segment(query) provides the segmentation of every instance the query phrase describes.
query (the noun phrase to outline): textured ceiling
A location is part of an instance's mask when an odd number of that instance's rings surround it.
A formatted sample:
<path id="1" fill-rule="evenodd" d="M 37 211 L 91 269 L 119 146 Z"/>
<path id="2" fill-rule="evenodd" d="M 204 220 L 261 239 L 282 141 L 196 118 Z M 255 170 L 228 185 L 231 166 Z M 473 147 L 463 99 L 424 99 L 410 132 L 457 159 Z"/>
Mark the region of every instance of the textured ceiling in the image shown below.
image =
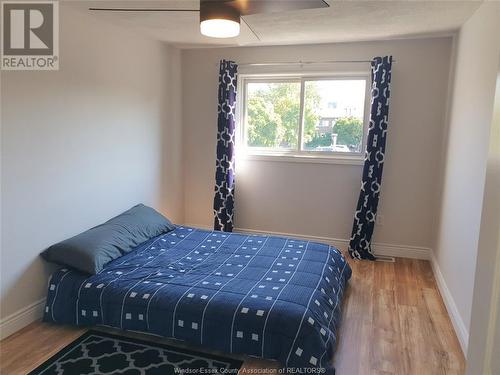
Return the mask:
<path id="1" fill-rule="evenodd" d="M 458 29 L 480 5 L 480 1 L 421 1 L 391 1 L 325 0 L 330 4 L 329 8 L 296 11 L 269 14 L 245 16 L 240 36 L 233 39 L 219 40 L 205 37 L 199 34 L 198 12 L 91 12 L 86 9 L 90 6 L 109 7 L 142 8 L 146 7 L 177 9 L 198 9 L 198 0 L 132 1 L 67 1 L 82 10 L 111 23 L 119 24 L 155 39 L 167 42 L 182 47 L 192 47 L 262 45 L 291 44 L 360 41 L 401 38 L 447 34 Z"/>

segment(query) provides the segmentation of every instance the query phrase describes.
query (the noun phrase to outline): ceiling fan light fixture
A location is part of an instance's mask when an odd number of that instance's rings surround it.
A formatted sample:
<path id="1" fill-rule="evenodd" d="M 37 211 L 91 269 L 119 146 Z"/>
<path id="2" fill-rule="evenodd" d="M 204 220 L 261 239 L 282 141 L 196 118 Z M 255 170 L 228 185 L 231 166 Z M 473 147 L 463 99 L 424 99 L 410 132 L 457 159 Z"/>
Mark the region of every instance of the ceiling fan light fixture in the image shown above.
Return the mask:
<path id="1" fill-rule="evenodd" d="M 200 30 L 202 35 L 215 38 L 229 38 L 238 36 L 240 32 L 240 15 L 238 10 L 225 3 L 224 1 L 210 0 L 200 0 Z"/>
<path id="2" fill-rule="evenodd" d="M 200 26 L 201 35 L 202 34 L 209 37 L 218 38 L 229 38 L 238 36 L 240 32 L 240 24 L 234 21 L 223 19 L 211 19 L 209 20 L 201 21 Z"/>

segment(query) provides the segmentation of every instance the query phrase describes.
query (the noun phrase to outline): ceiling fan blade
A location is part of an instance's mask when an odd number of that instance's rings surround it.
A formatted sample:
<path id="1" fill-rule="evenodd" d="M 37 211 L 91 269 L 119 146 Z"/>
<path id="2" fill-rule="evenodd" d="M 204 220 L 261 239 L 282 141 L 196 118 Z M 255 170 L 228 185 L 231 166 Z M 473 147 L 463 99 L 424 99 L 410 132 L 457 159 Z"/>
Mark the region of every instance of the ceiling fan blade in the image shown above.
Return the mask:
<path id="1" fill-rule="evenodd" d="M 242 16 L 247 15 L 265 13 L 277 13 L 287 11 L 300 10 L 305 9 L 326 8 L 330 6 L 325 0 L 231 0 L 226 0 L 227 4 L 237 9 Z"/>
<path id="2" fill-rule="evenodd" d="M 210 3 L 220 4 L 222 3 L 235 9 L 243 16 L 262 13 L 276 13 L 288 11 L 307 9 L 324 8 L 329 7 L 329 4 L 324 0 L 200 0 L 200 2 L 210 5 Z M 152 7 L 146 7 L 142 8 L 138 7 L 89 7 L 90 11 L 125 12 L 193 12 L 200 11 L 197 9 L 175 9 Z"/>
<path id="3" fill-rule="evenodd" d="M 177 9 L 155 8 L 105 8 L 91 7 L 87 9 L 90 11 L 95 11 L 118 12 L 199 12 L 199 10 L 197 9 Z"/>

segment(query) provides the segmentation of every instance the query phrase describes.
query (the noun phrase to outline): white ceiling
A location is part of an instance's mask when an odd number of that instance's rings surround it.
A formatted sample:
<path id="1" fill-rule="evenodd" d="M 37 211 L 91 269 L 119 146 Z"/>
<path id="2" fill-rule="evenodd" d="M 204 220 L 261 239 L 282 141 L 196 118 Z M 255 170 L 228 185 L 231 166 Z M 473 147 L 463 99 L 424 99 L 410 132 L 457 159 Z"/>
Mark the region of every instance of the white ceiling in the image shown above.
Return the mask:
<path id="1" fill-rule="evenodd" d="M 86 9 L 90 6 L 104 7 L 143 8 L 198 9 L 198 0 L 128 1 L 118 0 L 112 1 L 100 0 L 98 1 L 73 1 L 73 5 L 100 18 L 129 28 L 152 38 L 187 48 L 196 47 L 295 44 L 378 40 L 448 34 L 458 29 L 472 14 L 479 6 L 481 2 L 476 0 L 456 1 L 452 0 L 440 1 L 407 0 L 391 1 L 371 0 L 367 1 L 353 0 L 325 0 L 331 6 L 327 8 L 245 16 L 240 36 L 233 39 L 219 40 L 202 36 L 199 31 L 198 12 L 91 12 Z M 255 33 L 251 31 L 248 24 Z"/>

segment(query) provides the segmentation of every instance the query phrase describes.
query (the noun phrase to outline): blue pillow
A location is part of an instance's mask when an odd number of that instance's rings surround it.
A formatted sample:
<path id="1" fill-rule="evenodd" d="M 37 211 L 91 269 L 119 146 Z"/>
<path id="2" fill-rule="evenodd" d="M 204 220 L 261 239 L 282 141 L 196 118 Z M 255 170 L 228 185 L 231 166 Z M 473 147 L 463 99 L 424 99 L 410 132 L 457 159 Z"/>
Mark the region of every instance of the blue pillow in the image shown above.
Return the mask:
<path id="1" fill-rule="evenodd" d="M 175 229 L 174 225 L 162 215 L 150 207 L 140 204 L 104 223 L 75 236 L 51 246 L 40 254 L 45 260 L 70 267 L 91 274 L 95 274 L 102 270 L 105 264 L 129 252 L 140 244 L 152 238 Z"/>

